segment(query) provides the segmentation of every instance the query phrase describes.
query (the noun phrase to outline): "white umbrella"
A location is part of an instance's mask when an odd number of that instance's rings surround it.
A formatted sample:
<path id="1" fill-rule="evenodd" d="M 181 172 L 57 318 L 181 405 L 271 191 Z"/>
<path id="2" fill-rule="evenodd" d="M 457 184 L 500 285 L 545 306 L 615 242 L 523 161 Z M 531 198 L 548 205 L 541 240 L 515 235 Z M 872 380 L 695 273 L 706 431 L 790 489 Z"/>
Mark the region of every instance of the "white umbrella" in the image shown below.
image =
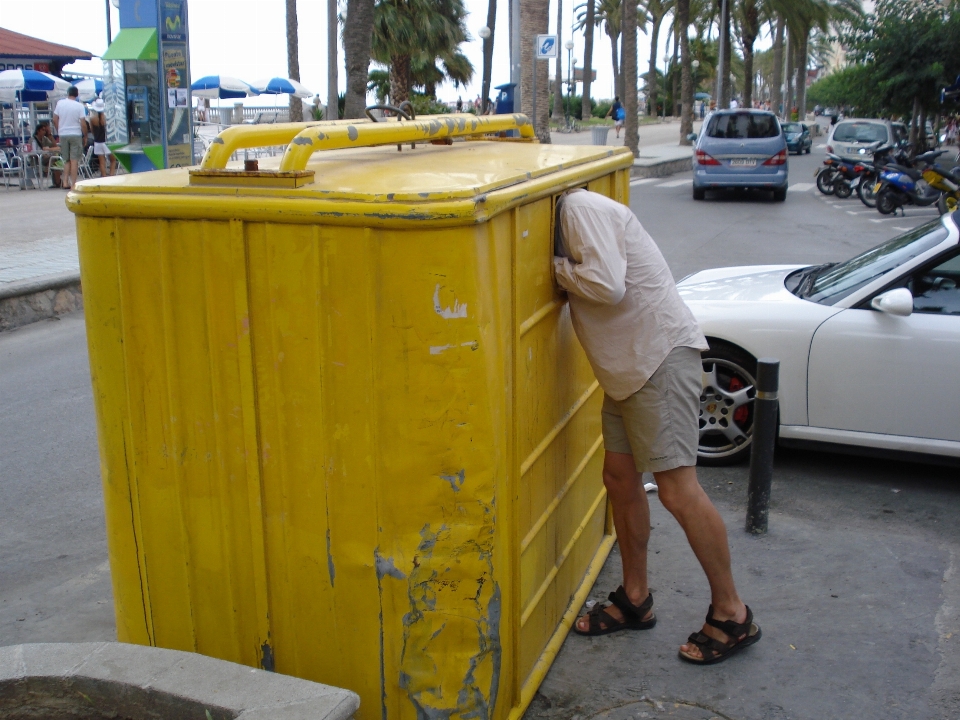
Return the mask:
<path id="1" fill-rule="evenodd" d="M 220 75 L 204 76 L 191 84 L 191 91 L 193 96 L 202 98 L 219 99 L 241 98 L 259 94 L 249 83 L 234 77 Z"/>
<path id="2" fill-rule="evenodd" d="M 75 83 L 79 93 L 79 100 L 83 102 L 90 102 L 96 99 L 103 89 L 103 81 L 90 78 L 87 78 Z"/>
<path id="3" fill-rule="evenodd" d="M 0 72 L 0 99 L 10 103 L 17 98 L 17 93 L 21 102 L 44 101 L 64 96 L 71 86 L 69 82 L 61 78 L 40 71 L 15 69 Z"/>
<path id="4" fill-rule="evenodd" d="M 260 94 L 287 94 L 302 98 L 307 98 L 312 97 L 314 93 L 295 80 L 281 77 L 275 77 L 273 78 L 260 80 L 251 84 Z"/>

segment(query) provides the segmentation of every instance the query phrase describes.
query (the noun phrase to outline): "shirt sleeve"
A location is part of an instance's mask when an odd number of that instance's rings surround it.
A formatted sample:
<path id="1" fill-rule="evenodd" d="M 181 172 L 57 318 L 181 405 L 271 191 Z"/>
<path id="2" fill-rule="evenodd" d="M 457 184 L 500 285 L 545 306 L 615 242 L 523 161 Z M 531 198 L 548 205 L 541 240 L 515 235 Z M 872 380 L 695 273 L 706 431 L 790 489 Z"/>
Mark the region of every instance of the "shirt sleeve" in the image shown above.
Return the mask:
<path id="1" fill-rule="evenodd" d="M 564 243 L 571 257 L 554 257 L 555 276 L 560 287 L 585 299 L 602 304 L 617 305 L 625 295 L 626 257 L 622 230 L 615 221 L 601 213 L 589 209 L 564 207 L 561 213 L 561 219 Z"/>

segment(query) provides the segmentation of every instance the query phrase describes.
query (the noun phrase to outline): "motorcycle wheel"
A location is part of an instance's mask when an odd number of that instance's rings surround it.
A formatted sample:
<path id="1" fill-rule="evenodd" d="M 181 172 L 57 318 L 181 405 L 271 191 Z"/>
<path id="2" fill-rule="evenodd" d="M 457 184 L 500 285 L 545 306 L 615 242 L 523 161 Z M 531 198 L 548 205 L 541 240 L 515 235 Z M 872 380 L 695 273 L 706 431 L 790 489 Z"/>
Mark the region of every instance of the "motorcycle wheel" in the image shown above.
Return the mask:
<path id="1" fill-rule="evenodd" d="M 888 215 L 894 213 L 898 205 L 896 198 L 893 193 L 893 192 L 886 188 L 883 188 L 876 196 L 876 208 L 881 214 Z"/>
<path id="2" fill-rule="evenodd" d="M 864 176 L 861 181 L 857 186 L 856 190 L 859 198 L 864 205 L 870 208 L 876 208 L 876 194 L 874 190 L 876 179 L 869 176 Z"/>
<path id="3" fill-rule="evenodd" d="M 836 171 L 831 168 L 826 168 L 817 175 L 816 182 L 817 187 L 820 192 L 825 195 L 830 195 L 834 194 L 834 181 L 836 177 Z"/>
<path id="4" fill-rule="evenodd" d="M 838 198 L 843 199 L 849 198 L 853 191 L 851 185 L 845 179 L 839 179 L 834 182 L 834 193 Z"/>

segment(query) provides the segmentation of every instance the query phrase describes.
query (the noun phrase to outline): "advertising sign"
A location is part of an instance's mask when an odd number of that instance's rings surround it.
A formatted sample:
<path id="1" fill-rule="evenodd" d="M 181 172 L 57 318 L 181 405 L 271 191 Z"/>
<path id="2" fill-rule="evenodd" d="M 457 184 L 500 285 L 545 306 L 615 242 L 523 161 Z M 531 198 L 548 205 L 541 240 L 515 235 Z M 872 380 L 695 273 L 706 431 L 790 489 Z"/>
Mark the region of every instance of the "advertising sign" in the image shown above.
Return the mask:
<path id="1" fill-rule="evenodd" d="M 161 16 L 160 20 L 161 40 L 177 42 L 186 42 L 186 34 L 187 32 L 185 23 L 184 0 L 160 0 L 160 4 Z"/>
<path id="2" fill-rule="evenodd" d="M 163 107 L 165 140 L 166 167 L 185 167 L 193 164 L 192 113 L 190 87 L 188 48 L 187 0 L 159 0 L 159 12 L 158 25 L 160 45 L 160 55 L 163 90 L 161 96 Z"/>

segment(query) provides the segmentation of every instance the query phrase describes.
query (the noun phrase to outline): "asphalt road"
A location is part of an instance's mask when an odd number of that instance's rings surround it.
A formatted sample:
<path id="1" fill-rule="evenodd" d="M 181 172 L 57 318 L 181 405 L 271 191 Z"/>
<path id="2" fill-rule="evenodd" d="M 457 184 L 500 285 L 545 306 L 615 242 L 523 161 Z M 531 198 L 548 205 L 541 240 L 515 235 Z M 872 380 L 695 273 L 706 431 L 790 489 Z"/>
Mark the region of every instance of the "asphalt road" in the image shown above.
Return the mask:
<path id="1" fill-rule="evenodd" d="M 801 451 L 778 451 L 769 534 L 759 539 L 742 532 L 747 467 L 700 470 L 701 480 L 727 520 L 738 582 L 764 630 L 764 640 L 735 659 L 714 668 L 689 667 L 676 659 L 676 647 L 701 624 L 708 600 L 705 582 L 676 524 L 654 500 L 651 576 L 660 622 L 650 633 L 568 639 L 526 718 L 608 718 L 668 717 L 770 720 L 837 718 L 957 718 L 960 714 L 960 530 L 954 518 L 960 495 L 956 469 Z M 115 639 L 93 412 L 82 316 L 72 315 L 0 335 L 0 643 Z M 838 261 L 935 216 L 930 210 L 907 210 L 906 218 L 884 219 L 854 198 L 842 201 L 823 200 L 812 185 L 817 152 L 790 160 L 791 188 L 785 203 L 749 193 L 724 194 L 693 202 L 688 173 L 634 185 L 630 204 L 661 247 L 677 279 L 693 271 L 718 265 Z M 599 600 L 618 585 L 618 555 L 612 554 L 592 594 Z"/>

